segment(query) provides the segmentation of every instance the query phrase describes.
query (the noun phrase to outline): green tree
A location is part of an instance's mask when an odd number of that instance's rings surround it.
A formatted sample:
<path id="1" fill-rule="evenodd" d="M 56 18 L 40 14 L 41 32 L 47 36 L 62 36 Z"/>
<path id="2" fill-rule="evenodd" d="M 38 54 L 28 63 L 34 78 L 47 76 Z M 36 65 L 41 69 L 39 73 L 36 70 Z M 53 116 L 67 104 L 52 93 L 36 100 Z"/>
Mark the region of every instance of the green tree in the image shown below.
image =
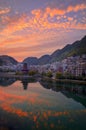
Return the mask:
<path id="1" fill-rule="evenodd" d="M 56 79 L 59 79 L 63 77 L 63 76 L 61 72 L 57 72 L 55 76 Z"/>
<path id="2" fill-rule="evenodd" d="M 14 74 L 17 75 L 23 75 L 23 73 L 18 71 Z"/>
<path id="3" fill-rule="evenodd" d="M 51 78 L 53 75 L 51 71 L 48 71 L 46 74 L 47 77 Z"/>
<path id="4" fill-rule="evenodd" d="M 31 76 L 32 76 L 38 73 L 37 72 L 36 70 L 31 70 L 27 73 Z"/>
<path id="5" fill-rule="evenodd" d="M 41 73 L 42 76 L 46 76 L 46 73 L 44 72 Z"/>

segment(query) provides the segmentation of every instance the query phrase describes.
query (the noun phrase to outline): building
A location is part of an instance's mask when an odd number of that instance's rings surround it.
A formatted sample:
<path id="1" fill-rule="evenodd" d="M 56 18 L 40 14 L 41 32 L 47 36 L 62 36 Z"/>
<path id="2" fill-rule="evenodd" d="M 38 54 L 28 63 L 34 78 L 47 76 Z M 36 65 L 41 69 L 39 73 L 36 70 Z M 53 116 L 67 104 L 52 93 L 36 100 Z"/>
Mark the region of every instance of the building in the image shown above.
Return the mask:
<path id="1" fill-rule="evenodd" d="M 27 63 L 24 63 L 23 66 L 22 72 L 25 74 L 29 73 L 28 72 L 28 68 Z"/>

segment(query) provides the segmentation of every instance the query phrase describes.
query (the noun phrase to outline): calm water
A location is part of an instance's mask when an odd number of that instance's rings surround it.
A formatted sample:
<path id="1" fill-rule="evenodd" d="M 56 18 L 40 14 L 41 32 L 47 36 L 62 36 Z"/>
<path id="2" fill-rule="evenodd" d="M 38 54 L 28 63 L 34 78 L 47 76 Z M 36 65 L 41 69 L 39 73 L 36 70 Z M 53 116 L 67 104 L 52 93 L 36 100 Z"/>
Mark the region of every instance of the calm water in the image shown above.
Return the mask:
<path id="1" fill-rule="evenodd" d="M 86 87 L 84 86 L 77 85 L 71 84 L 51 83 L 43 81 L 39 82 L 35 80 L 28 80 L 24 79 L 20 80 L 10 79 L 2 79 L 4 78 L 0 79 L 0 130 L 86 130 Z"/>

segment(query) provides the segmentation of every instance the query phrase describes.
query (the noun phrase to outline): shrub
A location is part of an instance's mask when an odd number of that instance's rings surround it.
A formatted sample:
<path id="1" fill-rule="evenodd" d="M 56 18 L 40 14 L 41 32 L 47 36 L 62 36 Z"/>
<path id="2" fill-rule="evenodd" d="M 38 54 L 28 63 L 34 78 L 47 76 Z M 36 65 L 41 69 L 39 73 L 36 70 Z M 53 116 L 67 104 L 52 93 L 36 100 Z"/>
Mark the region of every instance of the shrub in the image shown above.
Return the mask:
<path id="1" fill-rule="evenodd" d="M 63 76 L 61 72 L 57 72 L 55 78 L 58 79 L 63 78 Z"/>
<path id="2" fill-rule="evenodd" d="M 18 75 L 22 75 L 23 73 L 18 71 L 14 74 Z"/>
<path id="3" fill-rule="evenodd" d="M 50 71 L 46 73 L 46 76 L 50 78 L 53 76 L 52 72 Z"/>
<path id="4" fill-rule="evenodd" d="M 46 73 L 44 72 L 41 73 L 42 76 L 46 76 Z"/>
<path id="5" fill-rule="evenodd" d="M 27 73 L 31 76 L 32 76 L 38 73 L 36 72 L 38 71 L 32 70 L 31 70 Z"/>

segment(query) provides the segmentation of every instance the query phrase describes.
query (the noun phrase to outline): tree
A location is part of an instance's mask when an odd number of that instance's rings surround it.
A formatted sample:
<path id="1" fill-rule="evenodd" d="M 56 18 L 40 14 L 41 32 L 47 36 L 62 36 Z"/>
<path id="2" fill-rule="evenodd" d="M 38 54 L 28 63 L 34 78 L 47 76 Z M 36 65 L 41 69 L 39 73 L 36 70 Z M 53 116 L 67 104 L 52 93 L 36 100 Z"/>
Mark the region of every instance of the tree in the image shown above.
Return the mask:
<path id="1" fill-rule="evenodd" d="M 31 70 L 27 73 L 31 76 L 32 76 L 38 73 L 37 72 L 36 70 Z"/>
<path id="2" fill-rule="evenodd" d="M 51 78 L 53 75 L 51 71 L 48 71 L 46 74 L 47 77 Z"/>
<path id="3" fill-rule="evenodd" d="M 57 78 L 55 79 L 59 79 L 63 77 L 61 76 L 63 76 L 61 72 L 57 72 L 55 77 Z"/>
<path id="4" fill-rule="evenodd" d="M 42 76 L 46 76 L 46 73 L 44 72 L 41 73 Z"/>

